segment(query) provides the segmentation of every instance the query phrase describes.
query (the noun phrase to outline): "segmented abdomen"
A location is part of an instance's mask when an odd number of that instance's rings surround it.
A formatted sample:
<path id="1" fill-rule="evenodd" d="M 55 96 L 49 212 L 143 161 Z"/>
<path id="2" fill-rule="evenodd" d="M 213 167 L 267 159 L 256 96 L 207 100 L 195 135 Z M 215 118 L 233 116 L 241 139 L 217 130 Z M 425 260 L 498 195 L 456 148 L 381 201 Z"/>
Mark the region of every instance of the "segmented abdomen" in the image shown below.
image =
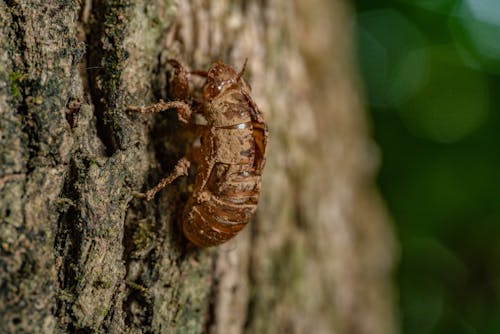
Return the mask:
<path id="1" fill-rule="evenodd" d="M 183 225 L 184 232 L 190 241 L 199 246 L 212 246 L 220 244 L 235 236 L 252 218 L 256 210 L 260 188 L 260 182 L 261 176 L 254 172 L 253 164 L 238 165 L 234 164 L 217 163 L 214 167 L 205 190 L 194 195 L 186 207 Z"/>

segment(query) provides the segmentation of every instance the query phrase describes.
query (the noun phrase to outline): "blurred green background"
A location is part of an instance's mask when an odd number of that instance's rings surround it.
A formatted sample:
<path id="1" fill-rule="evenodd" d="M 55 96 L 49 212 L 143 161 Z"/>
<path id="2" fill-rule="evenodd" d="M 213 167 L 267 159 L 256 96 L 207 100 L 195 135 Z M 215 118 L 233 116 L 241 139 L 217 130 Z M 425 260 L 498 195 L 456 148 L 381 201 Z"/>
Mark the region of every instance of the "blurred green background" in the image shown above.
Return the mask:
<path id="1" fill-rule="evenodd" d="M 401 245 L 401 256 L 397 274 L 401 329 L 403 334 L 448 333 L 500 333 L 500 114 L 500 0 L 405 0 L 365 1 L 355 0 L 358 55 L 376 140 L 382 152 L 382 165 L 378 182 L 391 214 Z"/>

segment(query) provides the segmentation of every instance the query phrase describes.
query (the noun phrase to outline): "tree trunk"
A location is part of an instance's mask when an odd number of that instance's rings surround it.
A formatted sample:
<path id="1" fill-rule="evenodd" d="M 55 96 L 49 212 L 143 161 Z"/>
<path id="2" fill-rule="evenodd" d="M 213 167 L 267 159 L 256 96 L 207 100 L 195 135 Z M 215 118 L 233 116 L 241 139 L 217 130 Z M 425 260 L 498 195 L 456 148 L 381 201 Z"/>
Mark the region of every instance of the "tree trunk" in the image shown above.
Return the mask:
<path id="1" fill-rule="evenodd" d="M 391 333 L 395 332 L 391 283 L 395 247 L 384 209 L 372 184 L 378 163 L 376 150 L 369 137 L 353 70 L 350 9 L 343 0 L 200 1 L 59 0 L 55 1 L 0 0 L 0 218 L 0 333 Z M 270 145 L 257 218 L 231 242 L 219 247 L 199 249 L 189 245 L 178 226 L 193 177 L 181 178 L 149 202 L 132 197 L 132 192 L 147 190 L 170 172 L 176 162 L 191 146 L 192 137 L 171 111 L 155 115 L 125 113 L 126 106 L 147 104 L 166 97 L 167 58 L 175 58 L 195 69 L 205 69 L 217 58 L 239 68 L 248 56 L 246 78 L 253 88 L 253 96 L 270 125 Z"/>

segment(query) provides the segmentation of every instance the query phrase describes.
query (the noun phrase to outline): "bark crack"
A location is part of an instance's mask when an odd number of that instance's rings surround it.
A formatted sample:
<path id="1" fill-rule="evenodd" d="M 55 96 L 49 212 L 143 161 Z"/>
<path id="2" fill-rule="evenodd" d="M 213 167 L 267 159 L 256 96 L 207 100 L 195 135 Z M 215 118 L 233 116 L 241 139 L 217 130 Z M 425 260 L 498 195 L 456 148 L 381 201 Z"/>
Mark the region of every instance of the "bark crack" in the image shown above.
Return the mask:
<path id="1" fill-rule="evenodd" d="M 26 162 L 27 169 L 26 174 L 29 175 L 35 168 L 33 161 L 37 154 L 38 132 L 37 130 L 39 126 L 38 121 L 35 114 L 30 114 L 27 102 L 30 86 L 34 84 L 27 79 L 28 74 L 25 65 L 27 61 L 25 54 L 27 47 L 25 39 L 26 35 L 26 18 L 20 5 L 12 0 L 5 1 L 12 18 L 12 29 L 14 36 L 9 37 L 9 41 L 13 41 L 11 48 L 16 56 L 13 63 L 14 70 L 11 75 L 10 79 L 14 84 L 20 100 L 17 106 L 17 110 L 22 120 L 22 130 L 24 134 L 25 144 L 28 152 L 27 163 Z"/>
<path id="2" fill-rule="evenodd" d="M 72 306 L 75 300 L 74 296 L 77 294 L 78 274 L 78 266 L 81 255 L 81 248 L 83 237 L 82 225 L 79 221 L 79 216 L 77 207 L 79 198 L 78 181 L 81 170 L 77 165 L 77 161 L 73 160 L 70 166 L 60 198 L 64 198 L 64 204 L 63 212 L 59 217 L 57 225 L 54 248 L 58 252 L 60 260 L 58 271 L 59 294 L 57 296 L 57 308 L 54 313 L 58 318 L 61 325 L 67 327 L 74 323 L 76 319 L 72 311 Z"/>
<path id="3" fill-rule="evenodd" d="M 125 36 L 126 22 L 123 18 L 128 16 L 126 12 L 131 5 L 130 1 L 124 0 L 109 3 L 103 0 L 94 0 L 92 4 L 91 28 L 87 36 L 88 53 L 87 54 L 88 72 L 90 95 L 97 121 L 97 134 L 105 146 L 107 156 L 111 157 L 118 149 L 126 149 L 127 138 L 125 138 L 122 121 L 124 117 L 120 111 L 122 97 L 120 93 L 121 76 L 123 63 L 128 56 L 124 48 L 123 43 Z"/>
<path id="4" fill-rule="evenodd" d="M 102 49 L 101 39 L 105 38 L 103 31 L 105 28 L 104 23 L 106 12 L 106 7 L 102 1 L 92 1 L 92 17 L 95 22 L 87 32 L 86 37 L 86 45 L 89 46 L 89 52 L 87 52 L 87 75 L 89 91 L 91 102 L 94 107 L 94 115 L 96 119 L 97 135 L 105 147 L 105 151 L 108 157 L 111 157 L 116 150 L 112 137 L 110 134 L 110 129 L 107 125 L 105 113 L 107 109 L 101 86 L 100 88 L 98 82 L 102 83 L 107 81 L 103 78 L 109 70 L 103 66 L 106 60 L 106 56 Z"/>

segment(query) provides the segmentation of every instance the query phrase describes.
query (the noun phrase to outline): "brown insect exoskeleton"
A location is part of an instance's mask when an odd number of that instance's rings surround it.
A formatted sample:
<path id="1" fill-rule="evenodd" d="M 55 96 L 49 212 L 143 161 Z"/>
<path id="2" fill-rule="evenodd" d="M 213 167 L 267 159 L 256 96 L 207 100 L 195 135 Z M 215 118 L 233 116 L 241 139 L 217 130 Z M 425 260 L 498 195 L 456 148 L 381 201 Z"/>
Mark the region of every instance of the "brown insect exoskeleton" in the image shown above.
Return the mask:
<path id="1" fill-rule="evenodd" d="M 246 62 L 240 72 L 236 72 L 233 68 L 219 61 L 214 62 L 208 71 L 196 71 L 188 72 L 177 60 L 168 60 L 174 69 L 174 75 L 171 81 L 172 94 L 176 101 L 166 102 L 162 101 L 146 107 L 132 107 L 128 109 L 143 113 L 158 112 L 169 109 L 176 109 L 180 121 L 190 125 L 201 137 L 201 145 L 193 148 L 189 154 L 178 161 L 172 173 L 153 188 L 142 195 L 149 200 L 159 191 L 178 177 L 187 174 L 191 162 L 195 162 L 198 166 L 193 192 L 185 207 L 182 226 L 186 237 L 194 244 L 202 247 L 218 245 L 234 237 L 252 218 L 256 210 L 261 184 L 261 177 L 265 162 L 268 130 L 262 114 L 250 96 L 250 88 L 242 77 L 246 66 Z M 189 91 L 189 74 L 205 77 L 206 80 L 199 95 L 193 94 L 191 105 L 185 102 Z M 195 124 L 192 116 L 196 113 L 201 114 L 207 121 L 206 125 Z"/>

